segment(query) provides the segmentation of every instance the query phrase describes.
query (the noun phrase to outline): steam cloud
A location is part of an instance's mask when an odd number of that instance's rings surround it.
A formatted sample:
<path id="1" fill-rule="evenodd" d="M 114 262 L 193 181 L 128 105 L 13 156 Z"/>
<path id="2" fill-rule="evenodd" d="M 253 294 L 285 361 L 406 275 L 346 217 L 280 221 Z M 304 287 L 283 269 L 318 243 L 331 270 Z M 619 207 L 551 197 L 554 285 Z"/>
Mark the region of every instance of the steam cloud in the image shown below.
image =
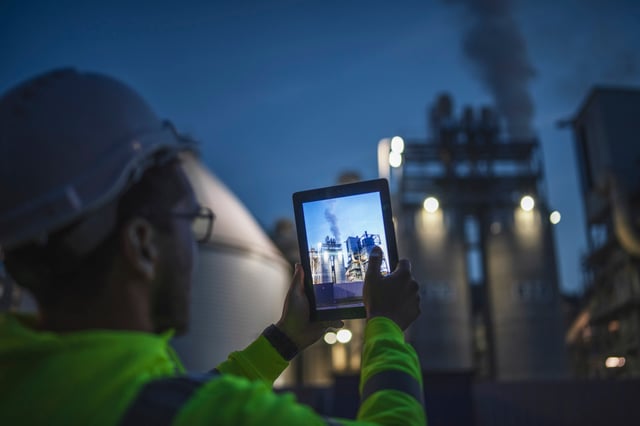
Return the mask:
<path id="1" fill-rule="evenodd" d="M 463 51 L 475 66 L 483 83 L 491 92 L 497 109 L 501 116 L 505 118 L 508 134 L 514 138 L 527 138 L 533 135 L 531 124 L 535 106 L 528 90 L 528 82 L 535 76 L 535 70 L 531 64 L 527 54 L 526 43 L 511 13 L 511 0 L 444 0 L 448 3 L 464 5 L 469 17 L 469 25 L 463 39 Z"/>
<path id="2" fill-rule="evenodd" d="M 331 231 L 336 241 L 337 242 L 341 242 L 340 235 L 340 231 L 337 222 L 337 218 L 329 209 L 325 209 L 325 217 L 327 220 L 331 225 Z"/>

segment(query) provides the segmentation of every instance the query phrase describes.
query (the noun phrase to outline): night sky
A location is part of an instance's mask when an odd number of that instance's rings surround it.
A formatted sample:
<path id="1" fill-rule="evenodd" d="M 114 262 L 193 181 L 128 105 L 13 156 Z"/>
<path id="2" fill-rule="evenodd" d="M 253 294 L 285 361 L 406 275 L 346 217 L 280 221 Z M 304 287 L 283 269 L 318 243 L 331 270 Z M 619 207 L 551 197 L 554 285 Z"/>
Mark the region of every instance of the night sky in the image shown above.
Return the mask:
<path id="1" fill-rule="evenodd" d="M 466 104 L 481 107 L 494 99 L 480 71 L 463 49 L 463 41 L 473 19 L 464 0 L 434 1 L 203 1 L 199 2 L 131 1 L 34 1 L 0 0 L 0 93 L 27 77 L 54 67 L 73 66 L 81 70 L 101 71 L 126 81 L 147 98 L 161 116 L 171 119 L 178 128 L 201 141 L 204 162 L 227 184 L 267 230 L 280 217 L 292 218 L 291 194 L 295 191 L 334 184 L 342 171 L 356 170 L 366 179 L 377 177 L 376 147 L 380 138 L 398 135 L 408 138 L 426 138 L 425 110 L 443 90 L 453 95 L 457 112 Z M 542 141 L 549 205 L 561 211 L 564 220 L 555 228 L 563 289 L 574 292 L 581 291 L 580 257 L 586 247 L 571 130 L 557 128 L 556 121 L 573 116 L 593 84 L 640 86 L 640 2 L 631 0 L 536 0 L 490 0 L 510 7 L 514 22 L 525 43 L 524 53 L 531 66 L 526 85 L 534 106 L 532 128 Z"/>

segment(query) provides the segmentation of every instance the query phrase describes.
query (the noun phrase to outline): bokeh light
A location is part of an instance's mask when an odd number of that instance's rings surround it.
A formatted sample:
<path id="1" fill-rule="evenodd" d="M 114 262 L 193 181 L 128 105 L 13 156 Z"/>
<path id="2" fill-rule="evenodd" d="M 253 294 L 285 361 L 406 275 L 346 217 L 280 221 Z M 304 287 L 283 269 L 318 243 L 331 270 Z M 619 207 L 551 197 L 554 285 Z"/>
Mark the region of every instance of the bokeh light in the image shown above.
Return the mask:
<path id="1" fill-rule="evenodd" d="M 397 152 L 393 151 L 389 153 L 389 163 L 391 167 L 397 168 L 401 166 L 402 162 L 402 155 Z"/>
<path id="2" fill-rule="evenodd" d="M 391 139 L 391 151 L 400 154 L 402 154 L 404 150 L 404 140 L 400 136 L 396 136 Z"/>
<path id="3" fill-rule="evenodd" d="M 337 336 L 335 332 L 326 332 L 324 336 L 324 341 L 328 344 L 332 345 L 336 343 L 337 341 Z"/>
<path id="4" fill-rule="evenodd" d="M 352 333 L 350 330 L 346 329 L 342 329 L 337 332 L 337 338 L 338 342 L 343 343 L 348 343 L 352 338 Z"/>
<path id="5" fill-rule="evenodd" d="M 534 200 L 531 196 L 527 195 L 523 197 L 522 198 L 520 202 L 520 207 L 525 211 L 532 211 L 535 206 L 535 202 Z"/>
<path id="6" fill-rule="evenodd" d="M 439 201 L 434 197 L 427 197 L 424 202 L 423 205 L 425 210 L 430 213 L 433 213 L 437 211 L 439 207 Z"/>

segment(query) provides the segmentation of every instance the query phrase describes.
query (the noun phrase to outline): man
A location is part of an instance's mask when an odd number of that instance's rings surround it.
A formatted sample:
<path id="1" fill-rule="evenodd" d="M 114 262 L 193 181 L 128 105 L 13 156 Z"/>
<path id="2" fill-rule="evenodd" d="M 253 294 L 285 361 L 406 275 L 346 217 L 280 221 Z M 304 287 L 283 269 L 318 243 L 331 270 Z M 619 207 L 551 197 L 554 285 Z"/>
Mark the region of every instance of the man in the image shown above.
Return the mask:
<path id="1" fill-rule="evenodd" d="M 45 73 L 15 87 L 0 99 L 0 236 L 8 272 L 38 300 L 38 317 L 0 316 L 0 424 L 198 425 L 203 424 L 335 424 L 354 422 L 323 418 L 288 395 L 276 395 L 269 387 L 296 354 L 317 340 L 329 326 L 340 327 L 342 322 L 310 323 L 309 306 L 303 290 L 303 270 L 297 265 L 279 323 L 268 327 L 257 340 L 207 374 L 187 374 L 168 344 L 173 332 L 180 333 L 187 329 L 189 290 L 197 239 L 208 239 L 213 222 L 213 211 L 199 205 L 180 165 L 180 157 L 194 148 L 192 143 L 178 135 L 170 124 L 159 120 L 138 94 L 120 82 L 105 76 L 66 69 Z M 408 261 L 402 260 L 392 275 L 380 276 L 381 250 L 372 251 L 364 292 L 367 315 L 360 387 L 362 402 L 356 421 L 371 424 L 425 424 L 420 369 L 414 350 L 405 342 L 402 333 L 419 315 L 418 285 L 412 278 Z M 193 221 L 203 222 L 195 227 L 201 235 L 192 234 Z"/>

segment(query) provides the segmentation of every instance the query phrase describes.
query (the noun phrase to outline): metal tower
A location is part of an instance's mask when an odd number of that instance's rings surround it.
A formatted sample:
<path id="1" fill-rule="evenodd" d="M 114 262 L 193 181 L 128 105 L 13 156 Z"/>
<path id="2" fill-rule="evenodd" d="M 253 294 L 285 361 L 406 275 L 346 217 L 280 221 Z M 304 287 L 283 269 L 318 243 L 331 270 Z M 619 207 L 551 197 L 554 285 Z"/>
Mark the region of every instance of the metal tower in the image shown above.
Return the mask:
<path id="1" fill-rule="evenodd" d="M 443 94 L 428 112 L 431 136 L 428 140 L 409 140 L 404 145 L 401 165 L 393 172 L 395 206 L 401 255 L 412 259 L 414 273 L 422 284 L 423 314 L 410 331 L 410 338 L 419 353 L 425 371 L 474 371 L 481 377 L 509 380 L 559 377 L 566 373 L 566 361 L 553 236 L 543 187 L 539 144 L 536 138 L 514 139 L 501 136 L 499 119 L 491 108 L 482 108 L 479 114 L 467 106 L 459 118 L 454 115 L 452 98 Z"/>

